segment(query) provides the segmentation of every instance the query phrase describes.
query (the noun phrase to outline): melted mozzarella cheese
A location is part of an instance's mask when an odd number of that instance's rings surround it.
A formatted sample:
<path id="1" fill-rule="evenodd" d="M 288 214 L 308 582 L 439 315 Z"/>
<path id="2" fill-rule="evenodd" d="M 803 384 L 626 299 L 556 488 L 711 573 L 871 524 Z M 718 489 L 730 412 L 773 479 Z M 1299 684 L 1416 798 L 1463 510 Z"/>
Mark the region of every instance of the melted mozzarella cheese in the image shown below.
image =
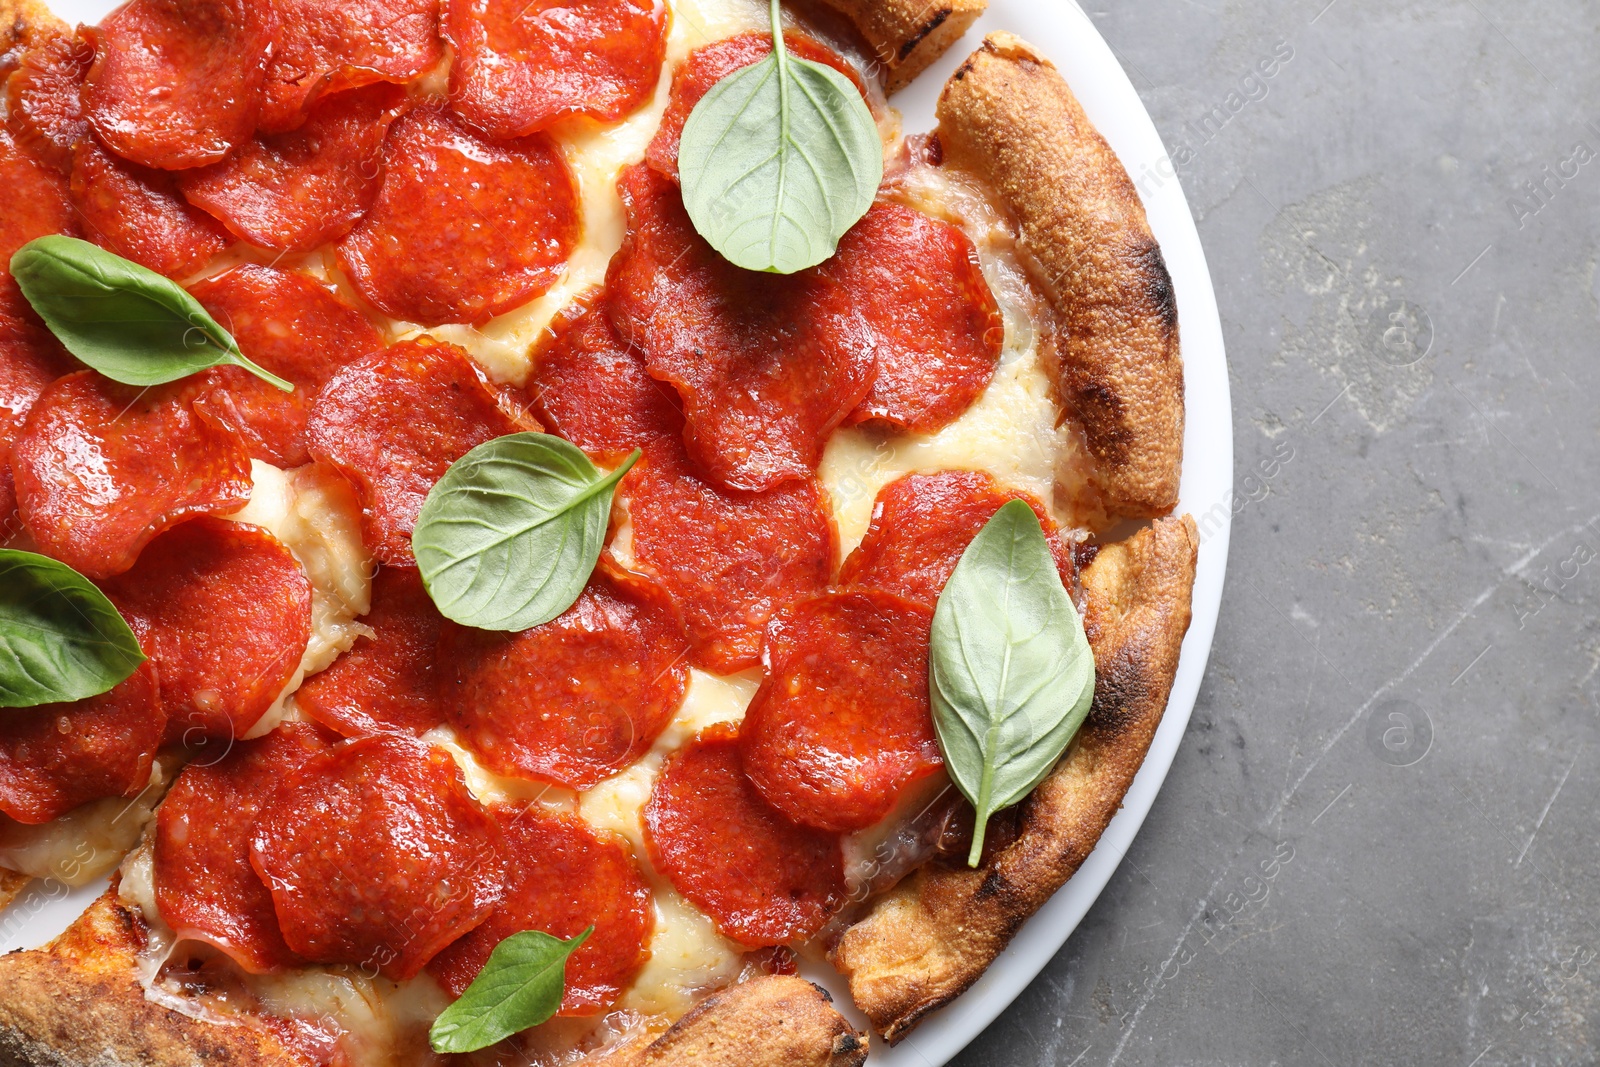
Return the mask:
<path id="1" fill-rule="evenodd" d="M 307 676 L 325 668 L 359 636 L 372 632 L 357 619 L 370 608 L 372 562 L 361 540 L 360 505 L 350 484 L 334 472 L 312 465 L 286 472 L 258 460 L 252 462 L 252 496 L 245 507 L 227 517 L 266 529 L 286 545 L 304 567 L 312 590 L 312 623 L 310 639 L 298 667 L 271 708 L 246 736 L 253 737 L 266 734 L 287 716 L 289 698 Z"/>
<path id="2" fill-rule="evenodd" d="M 724 985 L 739 974 L 744 949 L 718 934 L 711 920 L 686 900 L 652 867 L 643 829 L 643 810 L 666 756 L 710 724 L 740 721 L 760 681 L 755 671 L 725 678 L 691 669 L 686 696 L 674 718 L 645 756 L 627 769 L 580 795 L 577 813 L 596 829 L 617 834 L 629 841 L 653 888 L 656 922 L 650 945 L 651 957 L 620 1002 L 621 1007 L 647 1013 L 676 1016 L 692 1005 L 697 991 Z"/>
<path id="3" fill-rule="evenodd" d="M 986 470 L 1003 483 L 1029 492 L 1045 503 L 1051 500 L 1056 456 L 1068 431 L 1056 427 L 1056 409 L 1049 382 L 1035 351 L 1009 351 L 982 396 L 957 420 L 936 433 L 887 436 L 860 428 L 846 428 L 835 431 L 824 452 L 819 474 L 832 500 L 842 554 L 851 551 L 865 534 L 878 490 L 906 473 L 962 469 Z"/>
<path id="4" fill-rule="evenodd" d="M 855 427 L 834 432 L 818 473 L 829 491 L 844 553 L 857 546 L 867 527 L 877 491 L 903 473 L 977 468 L 1050 504 L 1060 457 L 1075 448 L 1069 431 L 1059 427 L 1048 374 L 1037 348 L 1027 288 L 1009 252 L 1005 222 L 987 213 L 986 202 L 935 174 L 918 176 L 902 195 L 935 215 L 954 203 L 976 243 L 1007 324 L 1001 364 L 984 394 L 959 420 L 935 434 L 888 436 Z M 582 793 L 495 774 L 480 763 L 448 726 L 429 731 L 425 739 L 450 751 L 473 794 L 486 803 L 538 803 L 577 814 L 594 827 L 627 840 L 654 890 L 655 921 L 648 962 L 618 1006 L 625 1013 L 677 1017 L 704 991 L 727 983 L 741 971 L 744 949 L 717 933 L 713 923 L 654 869 L 644 837 L 642 812 L 666 757 L 709 724 L 740 721 L 760 681 L 759 670 L 721 678 L 694 670 L 681 708 L 648 753 L 631 767 Z M 666 64 L 652 100 L 624 122 L 606 128 L 579 118 L 553 129 L 579 189 L 585 229 L 562 277 L 547 294 L 478 328 L 458 324 L 427 329 L 390 319 L 379 322 L 393 339 L 427 333 L 465 348 L 496 381 L 523 384 L 531 369 L 530 351 L 557 312 L 603 281 L 607 265 L 623 239 L 626 221 L 614 182 L 619 169 L 641 159 L 667 102 L 672 69 L 694 47 L 766 25 L 765 5 L 748 0 L 674 0 Z M 343 479 L 304 470 L 286 473 L 257 462 L 251 503 L 233 517 L 275 532 L 305 565 L 314 587 L 313 635 L 299 669 L 259 733 L 295 711 L 289 697 L 305 675 L 323 668 L 366 629 L 357 618 L 369 607 L 371 563 L 360 544 L 360 509 Z M 312 967 L 276 976 L 249 976 L 245 981 L 266 1009 L 287 1015 L 331 1019 L 348 1035 L 343 1045 L 357 1067 L 425 1059 L 427 1026 L 445 1005 L 444 993 L 426 975 L 405 984 L 368 979 L 345 968 Z M 896 833 L 949 785 L 938 775 L 908 792 L 890 819 L 844 839 L 850 887 L 858 892 L 906 849 Z M 139 849 L 123 865 L 122 896 L 158 927 L 148 849 Z M 350 292 L 350 286 L 328 253 L 313 253 L 288 262 Z M 610 547 L 626 565 L 631 554 L 631 529 L 624 520 Z M 886 133 L 897 120 L 885 109 Z"/>
<path id="5" fill-rule="evenodd" d="M 324 668 L 367 629 L 356 619 L 369 608 L 371 563 L 360 538 L 360 509 L 350 485 L 334 473 L 310 466 L 287 472 L 256 460 L 252 462 L 252 496 L 247 506 L 227 518 L 265 528 L 286 545 L 305 568 L 312 588 L 312 630 L 298 668 L 270 709 L 246 736 L 262 736 L 284 719 L 291 706 L 289 699 L 304 677 Z M 157 762 L 149 786 L 134 799 L 111 797 L 87 803 L 48 823 L 32 827 L 0 819 L 0 866 L 36 877 L 56 879 L 73 886 L 86 884 L 112 871 L 139 839 L 176 768 L 163 768 Z"/>
<path id="6" fill-rule="evenodd" d="M 625 213 L 615 183 L 620 169 L 641 160 L 667 106 L 673 68 L 694 48 L 747 30 L 765 28 L 764 6 L 741 0 L 681 0 L 673 4 L 665 64 L 652 99 L 624 121 L 607 127 L 581 117 L 560 123 L 550 131 L 560 144 L 578 190 L 584 229 L 559 281 L 542 296 L 477 328 L 466 325 L 448 325 L 426 329 L 409 323 L 391 322 L 391 332 L 403 337 L 424 333 L 465 348 L 495 380 L 522 386 L 531 368 L 530 350 L 558 312 L 604 281 L 607 266 L 622 242 L 626 227 Z"/>
<path id="7" fill-rule="evenodd" d="M 0 866 L 37 878 L 52 878 L 75 888 L 107 875 L 137 843 L 156 806 L 177 770 L 158 759 L 153 765 L 149 784 L 133 798 L 109 797 L 84 804 L 47 823 L 29 826 L 0 818 Z"/>
<path id="8" fill-rule="evenodd" d="M 423 735 L 422 740 L 445 749 L 458 764 L 469 791 L 483 804 L 525 805 L 536 802 L 555 811 L 571 812 L 576 806 L 576 794 L 564 787 L 518 778 L 502 776 L 485 767 L 470 750 L 461 744 L 455 731 L 450 726 L 438 726 Z"/>

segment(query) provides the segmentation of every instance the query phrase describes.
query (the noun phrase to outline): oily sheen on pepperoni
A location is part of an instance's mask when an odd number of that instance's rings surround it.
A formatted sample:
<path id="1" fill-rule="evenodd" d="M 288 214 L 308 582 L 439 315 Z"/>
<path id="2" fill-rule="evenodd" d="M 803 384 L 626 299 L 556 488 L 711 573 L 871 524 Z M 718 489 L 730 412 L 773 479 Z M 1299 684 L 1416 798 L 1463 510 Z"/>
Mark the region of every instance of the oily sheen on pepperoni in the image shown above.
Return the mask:
<path id="1" fill-rule="evenodd" d="M 876 350 L 878 373 L 870 392 L 849 418 L 850 422 L 876 421 L 898 430 L 922 433 L 934 432 L 958 418 L 985 389 L 997 364 L 1004 337 L 1004 324 L 995 299 L 982 275 L 975 246 L 959 228 L 898 204 L 878 203 L 842 239 L 836 256 L 837 274 L 880 340 Z"/>
<path id="2" fill-rule="evenodd" d="M 933 613 L 929 607 L 878 589 L 825 594 L 792 605 L 773 618 L 767 630 L 764 654 L 765 676 L 739 731 L 743 768 L 765 800 L 793 821 L 826 830 L 853 831 L 874 824 L 890 812 L 904 786 L 942 767 L 929 698 L 929 643 Z"/>
<path id="3" fill-rule="evenodd" d="M 322 97 L 374 82 L 404 83 L 432 68 L 440 57 L 436 3 L 429 0 L 270 0 L 279 18 L 272 58 L 267 70 L 258 125 L 263 133 L 279 133 L 300 126 L 313 104 Z"/>
<path id="4" fill-rule="evenodd" d="M 231 242 L 226 232 L 212 218 L 187 203 L 179 194 L 170 173 L 132 164 L 107 153 L 91 138 L 84 139 L 73 149 L 70 190 L 87 237 L 102 247 L 164 275 L 177 278 L 195 272 Z"/>
<path id="5" fill-rule="evenodd" d="M 720 40 L 696 49 L 675 69 L 669 100 L 658 129 L 647 149 L 644 159 L 657 171 L 676 180 L 678 152 L 683 128 L 695 105 L 721 79 L 766 57 L 772 49 L 770 33 L 748 32 Z M 841 55 L 803 35 L 786 30 L 783 41 L 789 54 L 830 66 L 844 74 L 865 94 L 859 75 Z"/>
<path id="6" fill-rule="evenodd" d="M 161 741 L 165 720 L 158 695 L 157 666 L 148 660 L 109 692 L 75 702 L 0 710 L 0 813 L 24 824 L 43 824 L 82 804 L 104 797 L 135 795 L 148 784 L 154 755 Z"/>
<path id="7" fill-rule="evenodd" d="M 466 789 L 459 770 L 446 751 L 405 736 L 389 734 L 356 739 L 306 761 L 285 780 L 256 823 L 251 839 L 250 862 L 269 889 L 284 941 L 292 951 L 312 962 L 353 965 L 398 981 L 413 977 L 443 948 L 484 921 L 502 897 L 503 865 L 498 829 Z"/>
<path id="8" fill-rule="evenodd" d="M 655 867 L 689 900 L 709 915 L 723 935 L 751 948 L 804 940 L 818 932 L 845 901 L 842 851 L 837 835 L 796 825 L 766 804 L 742 771 L 737 726 L 724 724 L 708 727 L 666 761 L 644 810 L 645 833 Z"/>
<path id="9" fill-rule="evenodd" d="M 0 130 L 0 186 L 7 198 L 5 209 L 0 215 L 0 321 L 8 340 L 23 334 L 43 330 L 43 325 L 23 296 L 9 270 L 10 258 L 21 246 L 37 237 L 58 233 L 76 235 L 78 230 L 66 179 L 62 174 L 20 149 L 9 130 Z"/>
<path id="10" fill-rule="evenodd" d="M 933 607 L 968 544 L 1001 506 L 1013 499 L 1024 499 L 1038 516 L 1065 586 L 1071 591 L 1076 585 L 1076 571 L 1071 551 L 1062 541 L 1055 521 L 1042 504 L 1026 492 L 1003 488 L 988 473 L 960 470 L 903 476 L 879 490 L 866 536 L 841 566 L 840 585 L 875 586 Z"/>
<path id="11" fill-rule="evenodd" d="M 630 473 L 623 485 L 632 524 L 634 568 L 657 578 L 678 603 L 693 644 L 692 663 L 717 673 L 730 673 L 759 663 L 763 630 L 774 611 L 793 600 L 821 592 L 828 584 L 837 554 L 837 539 L 826 493 L 814 475 L 755 494 L 721 489 L 698 475 L 680 452 L 678 457 L 645 464 Z"/>
<path id="12" fill-rule="evenodd" d="M 416 109 L 392 124 L 384 147 L 381 185 L 375 203 L 362 221 L 338 245 L 340 260 L 363 295 L 390 316 L 431 326 L 446 323 L 480 323 L 544 293 L 559 277 L 581 231 L 575 183 L 555 143 L 543 134 L 495 143 L 486 142 L 445 111 L 433 107 Z"/>
<path id="13" fill-rule="evenodd" d="M 757 664 L 763 628 L 774 609 L 791 600 L 824 590 L 831 576 L 837 549 L 834 528 L 824 492 L 814 476 L 757 494 L 723 490 L 699 476 L 682 449 L 676 391 L 649 376 L 637 352 L 621 343 L 599 307 L 570 310 L 535 356 L 536 370 L 528 385 L 536 413 L 556 432 L 603 462 L 616 462 L 637 446 L 646 458 L 621 484 L 632 524 L 632 567 L 655 577 L 679 605 L 692 642 L 691 663 L 721 674 Z"/>
<path id="14" fill-rule="evenodd" d="M 199 386 L 183 381 L 143 389 L 114 383 L 90 370 L 60 377 L 38 397 L 12 447 L 11 461 L 22 522 L 40 550 L 92 577 L 108 577 L 131 568 L 141 549 L 159 532 L 193 514 L 234 512 L 248 501 L 251 490 L 249 458 L 242 438 L 218 420 L 196 393 Z"/>
<path id="15" fill-rule="evenodd" d="M 612 1006 L 649 957 L 647 946 L 654 924 L 652 895 L 625 841 L 611 834 L 602 835 L 574 816 L 553 813 L 535 804 L 526 807 L 498 806 L 489 811 L 503 833 L 506 872 L 503 898 L 487 921 L 434 957 L 428 969 L 452 995 L 460 996 L 480 972 L 494 947 L 503 939 L 524 930 L 539 930 L 565 940 L 593 925 L 594 931 L 565 964 L 565 991 L 558 1015 L 589 1016 Z"/>
<path id="16" fill-rule="evenodd" d="M 0 540 L 8 539 L 21 525 L 15 513 L 16 503 L 8 452 L 23 426 L 25 418 L 40 394 L 55 380 L 72 369 L 70 357 L 42 338 L 10 339 L 0 337 Z"/>
<path id="17" fill-rule="evenodd" d="M 309 758 L 329 751 L 334 739 L 312 723 L 285 723 L 259 739 L 236 742 L 220 760 L 197 759 L 184 767 L 158 809 L 153 844 L 155 900 L 161 917 L 180 939 L 197 939 L 215 945 L 252 974 L 303 962 L 284 944 L 269 892 L 249 862 L 250 832 L 283 781 Z"/>
<path id="18" fill-rule="evenodd" d="M 727 262 L 694 231 L 676 185 L 642 163 L 624 170 L 618 185 L 629 216 L 629 233 L 608 271 L 608 308 L 618 335 L 643 350 L 650 375 L 673 385 L 684 400 L 686 450 L 713 480 L 729 488 L 758 491 L 807 476 L 816 468 L 827 436 L 867 395 L 876 374 L 874 333 L 855 307 L 854 296 L 830 274 L 828 264 L 787 276 L 745 271 Z"/>
<path id="19" fill-rule="evenodd" d="M 193 745 L 205 740 L 230 741 L 247 733 L 273 703 L 298 668 L 311 632 L 311 586 L 299 561 L 276 537 L 260 527 L 202 516 L 176 526 L 147 545 L 132 569 L 104 583 L 104 590 L 124 615 L 139 618 L 151 636 L 144 649 L 160 666 L 162 702 L 168 717 L 167 740 Z"/>
<path id="20" fill-rule="evenodd" d="M 190 293 L 232 334 L 245 356 L 296 385 L 294 392 L 284 392 L 239 367 L 218 367 L 206 373 L 215 386 L 211 394 L 214 410 L 244 436 L 253 457 L 286 469 L 309 462 L 305 430 L 312 404 L 321 388 L 344 365 L 381 349 L 384 340 L 366 316 L 308 275 L 254 264 L 242 264 L 190 286 Z"/>
<path id="21" fill-rule="evenodd" d="M 306 251 L 345 235 L 371 206 L 379 190 L 381 146 L 390 123 L 403 111 L 407 97 L 404 88 L 389 84 L 377 84 L 327 97 L 312 108 L 306 122 L 291 132 L 255 137 L 221 164 L 182 173 L 178 185 L 187 199 L 217 219 L 238 238 L 263 248 Z"/>
<path id="22" fill-rule="evenodd" d="M 446 623 L 437 656 L 446 674 L 442 699 L 452 725 L 484 764 L 500 774 L 585 789 L 631 764 L 650 748 L 681 702 L 687 685 L 686 645 L 673 605 L 652 581 L 638 576 L 612 573 L 598 568 L 576 603 L 554 621 L 517 633 L 477 630 Z"/>
<path id="23" fill-rule="evenodd" d="M 456 50 L 450 78 L 451 106 L 462 119 L 495 141 L 524 136 L 567 116 L 584 115 L 601 122 L 614 122 L 638 108 L 656 87 L 665 53 L 667 13 L 663 0 L 455 0 L 444 0 L 442 31 Z"/>
<path id="24" fill-rule="evenodd" d="M 85 32 L 96 51 L 81 94 L 87 118 L 99 138 L 119 156 L 150 168 L 181 169 L 217 162 L 250 137 L 256 127 L 266 66 L 278 21 L 271 5 L 250 0 L 131 0 Z"/>
<path id="25" fill-rule="evenodd" d="M 618 338 L 600 302 L 592 298 L 589 303 L 574 305 L 558 316 L 551 333 L 533 354 L 535 369 L 526 386 L 533 409 L 543 424 L 599 461 L 615 465 L 637 446 L 653 459 L 681 453 L 682 416 L 675 389 L 650 377 L 637 353 Z"/>
<path id="26" fill-rule="evenodd" d="M 371 609 L 361 621 L 374 632 L 362 636 L 327 669 L 307 679 L 294 695 L 297 706 L 319 722 L 347 737 L 386 732 L 423 733 L 444 721 L 438 690 L 436 650 L 443 621 L 415 569 L 381 567 L 373 579 Z"/>
<path id="27" fill-rule="evenodd" d="M 363 499 L 363 532 L 367 544 L 381 564 L 415 566 L 409 537 L 427 493 L 455 460 L 490 439 L 530 428 L 508 414 L 474 362 L 458 347 L 421 338 L 389 347 L 346 366 L 325 385 L 313 405 L 307 433 L 310 454 L 341 469 L 356 485 Z"/>
<path id="28" fill-rule="evenodd" d="M 19 66 L 7 81 L 7 124 L 18 145 L 42 162 L 65 173 L 70 169 L 72 146 L 89 135 L 80 100 L 80 88 L 94 54 L 91 45 L 67 33 L 48 37 L 22 55 Z"/>

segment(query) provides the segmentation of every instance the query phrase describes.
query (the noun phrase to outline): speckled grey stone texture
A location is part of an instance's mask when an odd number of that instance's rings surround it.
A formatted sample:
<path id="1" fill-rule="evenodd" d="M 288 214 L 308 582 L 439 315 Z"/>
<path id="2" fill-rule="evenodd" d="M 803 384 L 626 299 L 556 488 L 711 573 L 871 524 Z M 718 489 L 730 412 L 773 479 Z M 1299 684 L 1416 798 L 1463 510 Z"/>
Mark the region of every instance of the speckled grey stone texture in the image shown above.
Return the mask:
<path id="1" fill-rule="evenodd" d="M 1238 490 L 1228 581 L 1209 670 L 1183 746 L 1139 838 L 1088 918 L 1030 990 L 955 1062 L 962 1066 L 1571 1065 L 1600 1063 L 1600 849 L 1594 829 L 1600 798 L 1600 343 L 1600 4 L 1590 0 L 1089 0 L 1089 14 L 1121 59 L 1175 158 L 1208 255 L 1229 350 Z M 1293 55 L 1263 78 L 1257 63 L 1287 50 Z"/>

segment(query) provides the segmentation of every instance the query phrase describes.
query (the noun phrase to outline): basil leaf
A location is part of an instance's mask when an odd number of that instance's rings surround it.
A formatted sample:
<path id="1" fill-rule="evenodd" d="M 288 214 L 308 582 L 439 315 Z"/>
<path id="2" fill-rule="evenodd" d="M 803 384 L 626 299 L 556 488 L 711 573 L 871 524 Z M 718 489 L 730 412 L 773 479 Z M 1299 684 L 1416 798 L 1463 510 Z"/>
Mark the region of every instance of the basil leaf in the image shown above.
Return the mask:
<path id="1" fill-rule="evenodd" d="M 1081 622 L 1060 577 L 1037 517 L 1025 501 L 1014 500 L 1001 507 L 968 546 L 938 599 L 931 633 L 930 690 L 935 726 L 949 775 L 977 812 L 968 866 L 977 866 L 988 820 L 994 812 L 1020 801 L 1050 772 L 1087 715 L 1094 692 L 1094 660 Z"/>
<path id="2" fill-rule="evenodd" d="M 93 583 L 67 565 L 36 553 L 0 548 L 0 707 L 24 707 L 78 700 L 105 692 L 129 676 L 145 659 L 134 634 L 113 605 Z"/>
<path id="3" fill-rule="evenodd" d="M 482 629 L 518 631 L 550 621 L 575 603 L 596 563 L 604 542 L 615 485 L 640 456 L 638 449 L 609 475 L 603 475 L 580 449 L 559 437 L 526 432 L 499 437 L 476 447 L 454 463 L 428 494 L 413 531 L 412 544 L 423 582 L 441 613 L 460 624 Z"/>
<path id="4" fill-rule="evenodd" d="M 173 381 L 220 364 L 238 365 L 282 390 L 293 391 L 293 385 L 245 358 L 232 337 L 185 289 L 159 274 L 87 242 L 65 236 L 46 236 L 24 244 L 10 259 L 10 270 L 22 291 L 56 337 L 79 360 L 109 378 L 128 385 L 149 386 Z"/>
<path id="5" fill-rule="evenodd" d="M 720 80 L 692 109 L 681 136 L 678 165 L 685 206 L 697 232 L 731 263 L 750 270 L 792 273 L 824 261 L 834 253 L 838 240 L 869 209 L 883 175 L 883 146 L 874 118 L 850 79 L 828 66 L 789 55 L 784 47 L 777 0 L 772 0 L 773 50 L 767 57 Z"/>
<path id="6" fill-rule="evenodd" d="M 456 1001 L 437 1017 L 429 1032 L 430 1044 L 436 1053 L 464 1053 L 479 1050 L 551 1018 L 561 1006 L 565 981 L 564 968 L 568 959 L 594 931 L 593 925 L 566 942 L 541 931 L 524 931 L 508 936 L 496 946 L 477 977 Z"/>

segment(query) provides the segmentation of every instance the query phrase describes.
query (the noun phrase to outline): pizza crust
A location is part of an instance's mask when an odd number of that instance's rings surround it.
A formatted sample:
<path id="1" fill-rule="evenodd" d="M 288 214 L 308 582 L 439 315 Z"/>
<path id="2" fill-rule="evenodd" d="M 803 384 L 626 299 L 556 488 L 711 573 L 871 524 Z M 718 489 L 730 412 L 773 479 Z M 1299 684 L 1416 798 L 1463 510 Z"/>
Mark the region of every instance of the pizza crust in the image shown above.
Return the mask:
<path id="1" fill-rule="evenodd" d="M 1019 836 L 976 869 L 935 864 L 920 869 L 878 901 L 866 917 L 846 931 L 830 958 L 848 979 L 854 1001 L 892 1046 L 925 1016 L 955 998 L 980 977 L 1020 928 L 1081 865 L 1118 809 L 1146 753 L 1165 710 L 1188 622 L 1199 538 L 1192 517 L 1162 519 L 1122 543 L 1104 546 L 1082 575 L 1086 601 L 1085 628 L 1094 651 L 1097 671 L 1094 701 L 1087 720 L 1055 770 L 1021 805 Z"/>
<path id="2" fill-rule="evenodd" d="M 891 93 L 908 84 L 965 33 L 986 7 L 986 0 L 826 0 L 826 4 L 851 20 L 872 50 L 874 57 L 882 66 L 885 91 Z"/>
<path id="3" fill-rule="evenodd" d="M 141 926 L 109 889 L 63 934 L 44 949 L 13 953 L 0 959 L 0 1066 L 11 1067 L 188 1067 L 200 1061 L 212 1067 L 313 1067 L 308 1060 L 284 1046 L 264 1024 L 246 1017 L 229 1026 L 199 1022 L 147 1001 L 136 977 L 136 960 L 145 938 Z"/>
<path id="4" fill-rule="evenodd" d="M 952 77 L 939 101 L 940 139 L 951 162 L 978 175 L 1014 217 L 1066 337 L 1057 341 L 1058 386 L 1069 413 L 1085 432 L 1108 513 L 1128 517 L 1163 516 L 1176 505 L 1183 426 L 1182 368 L 1171 282 L 1132 183 L 1054 68 L 1018 38 L 996 33 Z M 1051 776 L 1020 807 L 1021 833 L 976 871 L 937 865 L 921 869 L 875 903 L 867 917 L 846 931 L 832 955 L 860 1007 L 891 1045 L 978 979 L 1018 929 L 1080 866 L 1121 804 L 1164 712 L 1186 629 L 1198 538 L 1188 516 L 1159 521 L 1124 543 L 1105 546 L 1084 573 L 1086 626 L 1099 670 L 1091 716 Z M 196 1021 L 146 1000 L 135 975 L 144 927 L 110 892 L 47 948 L 0 957 L 0 1063 L 69 1067 L 302 1065 L 309 1062 L 259 1019 L 245 1016 L 232 1025 Z M 798 978 L 768 975 L 711 995 L 663 1034 L 586 1060 L 595 1067 L 657 1067 L 690 1063 L 724 1067 L 859 1067 L 868 1045 L 815 986 Z M 853 21 L 881 60 L 890 92 L 909 82 L 972 25 L 985 0 L 825 0 Z M 35 0 L 0 0 L 0 58 L 60 24 Z M 0 898 L 27 883 L 13 885 L 0 870 Z"/>
<path id="5" fill-rule="evenodd" d="M 101 896 L 65 933 L 43 949 L 13 953 L 0 959 L 0 1067 L 193 1067 L 315 1067 L 313 1062 L 283 1043 L 261 1019 L 241 1014 L 231 1025 L 198 1021 L 146 1000 L 136 976 L 138 956 L 144 945 L 143 927 L 112 890 Z M 834 1009 L 827 994 L 807 981 L 787 976 L 764 976 L 729 988 L 704 1000 L 649 1044 L 628 1046 L 582 1061 L 595 1067 L 857 1067 L 866 1057 L 868 1042 Z"/>
<path id="6" fill-rule="evenodd" d="M 772 975 L 735 985 L 702 1001 L 661 1036 L 643 1048 L 623 1049 L 589 1061 L 592 1067 L 852 1067 L 859 1067 L 867 1057 L 868 1041 L 834 1009 L 827 992 L 798 977 Z"/>
<path id="7" fill-rule="evenodd" d="M 1184 427 L 1183 373 L 1172 282 L 1136 190 L 1119 160 L 1094 128 L 1061 74 L 1027 43 L 1009 33 L 990 34 L 946 83 L 937 106 L 938 136 L 950 163 L 975 174 L 1014 216 L 1039 283 L 1061 323 L 1053 342 L 1057 389 L 1065 414 L 1082 428 L 1096 467 L 1094 480 L 1110 517 L 1151 518 L 1170 513 L 1177 503 Z"/>
<path id="8" fill-rule="evenodd" d="M 9 73 L 21 51 L 35 43 L 43 36 L 52 36 L 67 31 L 67 26 L 49 11 L 47 6 L 34 0 L 0 0 L 0 79 Z"/>
<path id="9" fill-rule="evenodd" d="M 31 876 L 0 866 L 0 912 L 11 904 L 32 881 Z"/>

